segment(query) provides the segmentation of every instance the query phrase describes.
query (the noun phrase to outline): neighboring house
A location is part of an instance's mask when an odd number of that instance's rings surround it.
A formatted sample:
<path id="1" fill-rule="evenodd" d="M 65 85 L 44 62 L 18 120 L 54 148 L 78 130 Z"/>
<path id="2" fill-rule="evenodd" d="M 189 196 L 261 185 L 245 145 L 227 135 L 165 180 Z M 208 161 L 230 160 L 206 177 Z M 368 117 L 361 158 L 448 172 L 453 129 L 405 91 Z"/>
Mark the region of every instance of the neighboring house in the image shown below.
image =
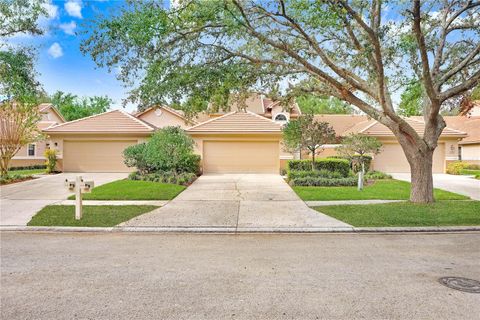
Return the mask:
<path id="1" fill-rule="evenodd" d="M 376 137 L 382 144 L 382 150 L 378 155 L 374 156 L 372 163 L 372 169 L 380 171 L 394 173 L 399 173 L 410 172 L 410 167 L 408 162 L 400 145 L 391 131 L 387 127 L 375 120 L 371 119 L 359 123 L 344 132 L 343 135 L 355 133 Z M 459 141 L 466 136 L 465 132 L 446 127 L 439 138 L 437 147 L 433 155 L 432 169 L 434 173 L 445 173 L 447 160 L 455 158 Z M 419 135 L 423 134 L 425 127 L 424 121 L 417 118 L 404 118 L 408 124 L 414 128 Z"/>
<path id="2" fill-rule="evenodd" d="M 196 141 L 195 151 L 202 156 L 202 168 L 205 173 L 247 173 L 262 172 L 277 173 L 286 166 L 286 161 L 300 157 L 285 151 L 282 145 L 282 126 L 288 121 L 302 114 L 296 103 L 286 108 L 277 103 L 260 95 L 253 95 L 246 102 L 246 110 L 239 110 L 233 105 L 230 112 L 212 111 L 200 114 L 193 120 L 187 120 L 182 112 L 165 106 L 146 109 L 133 115 L 123 111 L 116 110 L 54 126 L 44 130 L 57 145 L 63 170 L 75 172 L 132 171 L 123 164 L 122 150 L 127 146 L 145 141 L 156 129 L 168 126 L 181 126 Z M 361 115 L 318 115 L 314 117 L 319 121 L 327 121 L 334 129 L 339 137 L 352 133 L 360 133 L 376 137 L 384 144 L 383 151 L 373 159 L 373 169 L 389 172 L 409 172 L 409 165 L 400 146 L 389 129 L 369 117 Z M 446 160 L 455 157 L 458 141 L 467 136 L 464 132 L 446 127 L 441 136 L 434 157 L 433 172 L 445 172 Z M 410 118 L 406 120 L 421 134 L 425 124 L 419 119 Z M 338 145 L 332 144 L 325 147 L 320 157 L 335 155 L 335 149 Z"/>
<path id="3" fill-rule="evenodd" d="M 459 145 L 456 151 L 457 156 L 455 160 L 460 160 L 474 164 L 480 164 L 480 101 L 477 101 L 472 104 L 472 108 L 465 112 L 464 115 L 458 116 L 444 116 L 447 126 L 467 133 L 468 136 L 461 140 L 458 144 Z"/>
<path id="4" fill-rule="evenodd" d="M 12 159 L 10 165 L 12 167 L 39 165 L 43 165 L 45 161 L 44 153 L 47 148 L 51 147 L 50 143 L 48 139 L 45 139 L 23 146 L 15 155 Z M 66 122 L 65 120 L 58 110 L 51 104 L 47 103 L 43 103 L 38 106 L 41 115 L 41 119 L 38 123 L 38 127 L 40 130 L 44 130 L 55 125 Z"/>
<path id="5" fill-rule="evenodd" d="M 247 112 L 237 111 L 226 113 L 221 112 L 200 114 L 193 120 L 186 119 L 182 112 L 165 106 L 150 108 L 132 115 L 124 111 L 116 110 L 50 127 L 44 131 L 58 147 L 60 160 L 59 165 L 65 172 L 127 172 L 133 170 L 124 165 L 122 152 L 127 146 L 145 141 L 155 130 L 167 126 L 179 126 L 185 129 L 197 143 L 196 150 L 202 157 L 203 172 L 279 172 L 280 165 L 285 166 L 286 161 L 293 158 L 292 154 L 284 152 L 281 143 L 282 134 L 281 129 L 283 124 L 290 119 L 298 116 L 300 112 L 296 104 L 290 108 L 290 112 L 284 111 L 278 104 L 261 96 L 257 95 L 247 100 Z"/>
<path id="6" fill-rule="evenodd" d="M 66 172 L 128 172 L 133 170 L 124 165 L 122 152 L 128 146 L 143 142 L 157 129 L 152 125 L 145 122 L 122 110 L 114 110 L 103 113 L 53 126 L 43 131 L 48 134 L 52 143 L 55 145 L 58 151 L 59 163 L 59 168 Z"/>

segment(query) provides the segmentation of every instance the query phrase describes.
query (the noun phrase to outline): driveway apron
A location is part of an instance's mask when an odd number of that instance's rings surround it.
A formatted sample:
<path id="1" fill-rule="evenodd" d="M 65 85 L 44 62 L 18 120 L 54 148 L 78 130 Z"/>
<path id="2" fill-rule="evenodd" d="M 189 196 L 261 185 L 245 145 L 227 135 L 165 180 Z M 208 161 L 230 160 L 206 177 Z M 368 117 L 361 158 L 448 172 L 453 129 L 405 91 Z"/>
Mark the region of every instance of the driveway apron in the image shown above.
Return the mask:
<path id="1" fill-rule="evenodd" d="M 52 204 L 67 199 L 72 193 L 64 185 L 65 179 L 74 179 L 78 174 L 89 180 L 94 180 L 96 186 L 128 177 L 128 173 L 62 173 L 62 174 L 43 176 L 37 179 L 6 185 L 0 187 L 0 225 L 26 225 L 37 212 L 47 205 Z"/>
<path id="2" fill-rule="evenodd" d="M 133 219 L 123 224 L 127 226 L 148 227 L 230 227 L 237 228 L 266 228 L 349 227 L 349 225 L 311 209 L 299 198 L 281 176 L 272 174 L 211 174 L 201 176 L 189 187 L 173 200 L 163 207 Z"/>

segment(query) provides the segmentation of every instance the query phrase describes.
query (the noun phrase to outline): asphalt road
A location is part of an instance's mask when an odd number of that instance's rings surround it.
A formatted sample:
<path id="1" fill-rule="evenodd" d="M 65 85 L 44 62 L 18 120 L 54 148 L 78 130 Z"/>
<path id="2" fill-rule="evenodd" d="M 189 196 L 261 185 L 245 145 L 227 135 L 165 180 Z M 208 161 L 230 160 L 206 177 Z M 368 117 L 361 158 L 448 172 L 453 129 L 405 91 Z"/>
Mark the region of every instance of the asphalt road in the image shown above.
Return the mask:
<path id="1" fill-rule="evenodd" d="M 480 312 L 480 294 L 460 292 L 440 285 L 436 280 L 443 276 L 460 276 L 480 280 L 480 234 L 399 234 L 391 235 L 369 234 L 275 235 L 189 235 L 127 234 L 42 234 L 3 232 L 1 236 L 1 319 L 387 319 L 477 319 Z"/>

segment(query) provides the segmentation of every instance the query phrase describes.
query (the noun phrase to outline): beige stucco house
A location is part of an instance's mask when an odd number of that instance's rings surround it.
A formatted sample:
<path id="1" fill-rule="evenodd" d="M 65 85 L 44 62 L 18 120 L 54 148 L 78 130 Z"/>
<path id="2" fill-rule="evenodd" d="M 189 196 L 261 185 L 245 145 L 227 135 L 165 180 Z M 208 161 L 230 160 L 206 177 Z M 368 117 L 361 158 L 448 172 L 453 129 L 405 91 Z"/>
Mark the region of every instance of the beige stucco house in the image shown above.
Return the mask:
<path id="1" fill-rule="evenodd" d="M 474 164 L 480 164 L 480 101 L 476 101 L 471 109 L 459 116 L 445 116 L 444 118 L 448 127 L 456 129 L 467 133 L 467 137 L 463 138 L 458 144 L 458 155 L 456 160 L 460 160 Z"/>
<path id="2" fill-rule="evenodd" d="M 59 151 L 60 165 L 63 170 L 75 172 L 132 171 L 123 164 L 122 152 L 126 146 L 145 141 L 155 130 L 167 126 L 181 126 L 196 141 L 195 151 L 202 157 L 202 168 L 205 173 L 248 173 L 261 172 L 278 173 L 288 160 L 301 157 L 299 155 L 286 152 L 282 145 L 282 127 L 286 122 L 299 116 L 301 112 L 296 104 L 284 109 L 279 103 L 258 95 L 252 95 L 246 102 L 246 108 L 237 111 L 234 106 L 230 112 L 217 111 L 199 114 L 195 119 L 187 119 L 182 112 L 165 106 L 147 109 L 134 115 L 118 110 L 111 111 L 90 117 L 56 125 L 44 130 Z M 390 172 L 409 172 L 409 166 L 401 148 L 390 130 L 376 121 L 362 115 L 317 115 L 316 120 L 330 122 L 339 137 L 351 133 L 360 133 L 376 137 L 381 140 L 384 146 L 382 152 L 373 159 L 373 169 Z M 462 130 L 446 128 L 443 132 L 434 156 L 434 172 L 444 172 L 447 160 L 457 156 L 458 142 L 467 136 Z M 423 132 L 424 124 L 420 119 L 406 119 L 419 133 Z M 335 155 L 335 145 L 327 145 L 319 157 Z"/>
<path id="3" fill-rule="evenodd" d="M 38 141 L 24 146 L 14 155 L 9 166 L 14 167 L 18 167 L 38 165 L 43 165 L 45 162 L 44 152 L 50 145 L 50 141 L 47 139 L 42 139 Z M 43 130 L 61 123 L 65 123 L 65 119 L 53 105 L 48 103 L 43 103 L 38 106 L 41 117 L 41 119 L 38 123 L 39 130 Z"/>

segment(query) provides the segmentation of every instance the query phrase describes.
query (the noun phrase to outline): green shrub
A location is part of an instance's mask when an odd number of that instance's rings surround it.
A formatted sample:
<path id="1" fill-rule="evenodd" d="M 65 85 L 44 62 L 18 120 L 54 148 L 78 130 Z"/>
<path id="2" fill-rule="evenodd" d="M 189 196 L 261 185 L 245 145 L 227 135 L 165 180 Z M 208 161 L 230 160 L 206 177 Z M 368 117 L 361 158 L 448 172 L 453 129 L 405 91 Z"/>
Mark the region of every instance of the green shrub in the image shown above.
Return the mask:
<path id="1" fill-rule="evenodd" d="M 342 156 L 330 156 L 326 159 L 344 159 L 348 161 L 349 161 L 350 167 L 354 173 L 358 173 L 361 169 L 361 165 L 359 161 L 360 156 L 358 155 L 354 155 L 352 159 Z M 366 172 L 368 172 L 371 164 L 371 161 L 374 159 L 370 156 L 366 155 L 364 155 L 365 169 Z"/>
<path id="2" fill-rule="evenodd" d="M 355 177 L 339 178 L 331 179 L 319 177 L 305 177 L 303 178 L 296 178 L 291 180 L 290 183 L 293 186 L 350 186 L 357 186 L 357 178 Z"/>
<path id="3" fill-rule="evenodd" d="M 466 169 L 469 165 L 466 163 L 459 161 L 454 161 L 456 162 L 452 162 L 447 165 L 447 169 L 446 171 L 448 174 L 459 175 L 461 174 L 461 170 Z"/>
<path id="4" fill-rule="evenodd" d="M 480 170 L 480 165 L 476 164 L 468 164 L 466 168 L 466 169 L 473 170 Z"/>
<path id="5" fill-rule="evenodd" d="M 138 180 L 155 182 L 164 183 L 176 184 L 181 185 L 188 185 L 192 183 L 197 177 L 196 173 L 191 173 L 185 172 L 181 173 L 169 172 L 159 172 L 147 174 L 142 174 L 138 172 L 131 172 L 128 178 L 131 180 Z"/>
<path id="6" fill-rule="evenodd" d="M 370 171 L 365 174 L 365 179 L 381 180 L 382 179 L 392 179 L 392 176 L 388 174 L 378 171 Z"/>
<path id="7" fill-rule="evenodd" d="M 200 156 L 193 153 L 194 142 L 192 138 L 185 133 L 180 127 L 166 127 L 156 131 L 146 143 L 131 146 L 125 149 L 123 153 L 125 158 L 124 163 L 129 167 L 135 167 L 142 174 L 146 174 L 158 172 L 173 172 L 177 174 L 185 172 L 192 173 L 199 173 L 200 169 Z"/>
<path id="8" fill-rule="evenodd" d="M 26 170 L 41 169 L 46 169 L 47 166 L 45 165 L 34 165 L 30 166 L 23 166 L 11 167 L 10 166 L 9 171 Z"/>
<path id="9" fill-rule="evenodd" d="M 350 164 L 348 160 L 335 158 L 325 158 L 323 159 L 319 159 L 315 161 L 314 166 L 316 170 L 326 170 L 332 172 L 336 172 L 340 173 L 343 177 L 347 177 L 350 172 Z M 288 171 L 310 171 L 312 162 L 311 160 L 289 160 L 288 163 Z"/>
<path id="10" fill-rule="evenodd" d="M 341 178 L 343 177 L 341 173 L 337 172 L 333 172 L 326 170 L 322 169 L 324 170 L 306 171 L 289 171 L 287 176 L 289 180 L 301 178 L 312 177 L 319 178 L 325 178 L 329 179 L 336 178 Z"/>
<path id="11" fill-rule="evenodd" d="M 45 149 L 44 155 L 46 159 L 46 171 L 47 173 L 51 173 L 55 172 L 57 160 L 57 151 L 54 149 L 47 149 L 46 151 Z"/>
<path id="12" fill-rule="evenodd" d="M 0 177 L 0 185 L 2 185 L 10 183 L 16 181 L 20 181 L 32 179 L 33 176 L 31 175 L 24 175 L 12 173 L 10 173 L 6 176 Z"/>
<path id="13" fill-rule="evenodd" d="M 144 152 L 147 145 L 146 143 L 142 143 L 134 145 L 127 147 L 123 152 L 125 166 L 126 165 L 129 167 L 134 167 L 140 172 L 138 173 L 144 174 L 150 172 L 152 169 L 147 163 L 145 159 Z"/>

